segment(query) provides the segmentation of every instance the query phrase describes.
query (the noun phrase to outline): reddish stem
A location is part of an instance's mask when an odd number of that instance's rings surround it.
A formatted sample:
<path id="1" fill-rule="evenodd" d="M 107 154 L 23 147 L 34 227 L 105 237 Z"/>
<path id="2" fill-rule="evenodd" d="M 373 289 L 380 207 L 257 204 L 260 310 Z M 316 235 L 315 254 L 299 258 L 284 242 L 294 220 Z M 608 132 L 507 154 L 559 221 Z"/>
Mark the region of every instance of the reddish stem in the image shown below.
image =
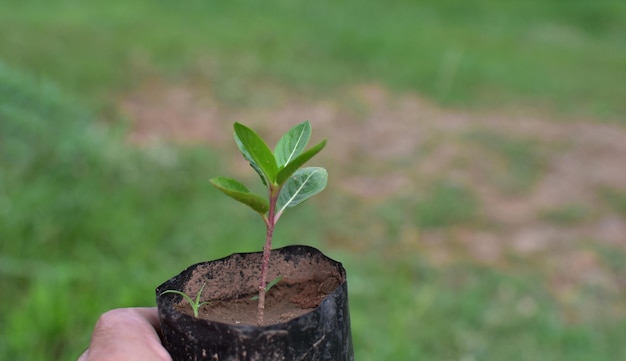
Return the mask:
<path id="1" fill-rule="evenodd" d="M 259 294 L 257 316 L 257 321 L 259 326 L 262 326 L 264 319 L 265 298 L 267 282 L 267 274 L 271 252 L 273 233 L 276 221 L 275 216 L 278 192 L 279 191 L 270 186 L 270 198 L 268 214 L 264 219 L 266 226 L 266 238 L 263 250 L 263 254 L 260 279 L 259 288 Z"/>

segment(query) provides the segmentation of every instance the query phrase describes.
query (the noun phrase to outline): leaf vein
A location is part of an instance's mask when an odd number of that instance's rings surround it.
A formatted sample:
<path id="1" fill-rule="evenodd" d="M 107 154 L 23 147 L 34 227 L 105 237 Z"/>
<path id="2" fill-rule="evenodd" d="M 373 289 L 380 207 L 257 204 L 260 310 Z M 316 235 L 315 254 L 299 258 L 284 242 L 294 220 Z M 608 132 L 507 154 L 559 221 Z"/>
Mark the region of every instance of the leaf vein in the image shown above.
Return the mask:
<path id="1" fill-rule="evenodd" d="M 311 172 L 293 195 L 289 199 L 283 206 L 279 211 L 277 215 L 281 215 L 283 212 L 288 206 L 296 197 L 304 187 L 311 177 L 315 174 L 319 172 L 319 170 L 314 170 L 316 171 Z"/>
<path id="2" fill-rule="evenodd" d="M 289 163 L 294 156 L 299 145 L 305 132 L 302 129 L 294 147 L 293 147 L 291 152 L 288 157 L 285 163 L 285 165 Z"/>

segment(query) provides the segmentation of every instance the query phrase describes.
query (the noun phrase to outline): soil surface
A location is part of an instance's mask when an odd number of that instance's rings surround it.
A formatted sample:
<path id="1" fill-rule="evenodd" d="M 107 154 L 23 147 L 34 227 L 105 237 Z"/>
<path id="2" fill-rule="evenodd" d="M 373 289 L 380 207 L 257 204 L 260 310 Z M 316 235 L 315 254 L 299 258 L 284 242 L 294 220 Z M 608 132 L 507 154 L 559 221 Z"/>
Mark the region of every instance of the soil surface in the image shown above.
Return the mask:
<path id="1" fill-rule="evenodd" d="M 319 305 L 326 296 L 340 284 L 336 279 L 331 278 L 326 282 L 318 282 L 312 281 L 290 285 L 278 283 L 266 294 L 266 307 L 264 313 L 264 320 L 265 324 L 283 323 L 309 312 Z M 199 317 L 214 321 L 233 324 L 242 324 L 257 325 L 257 309 L 258 301 L 251 299 L 255 294 L 249 294 L 234 300 L 213 300 L 207 305 L 202 306 L 199 311 Z M 178 310 L 193 316 L 193 311 L 187 302 L 179 303 Z"/>
<path id="2" fill-rule="evenodd" d="M 184 272 L 184 276 L 175 280 L 170 287 L 185 293 L 194 299 L 199 291 L 201 302 L 210 302 L 200 308 L 199 317 L 223 323 L 257 325 L 257 309 L 258 301 L 251 298 L 257 294 L 262 254 L 258 252 L 252 253 L 235 254 L 228 257 L 194 266 L 193 270 Z M 328 295 L 338 288 L 345 279 L 345 273 L 337 263 L 325 257 L 317 251 L 309 247 L 299 246 L 293 246 L 274 250 L 271 255 L 268 271 L 268 279 L 282 278 L 266 293 L 264 320 L 265 325 L 285 322 L 302 315 L 317 307 Z M 181 297 L 173 307 L 192 316 L 193 311 L 187 300 Z"/>

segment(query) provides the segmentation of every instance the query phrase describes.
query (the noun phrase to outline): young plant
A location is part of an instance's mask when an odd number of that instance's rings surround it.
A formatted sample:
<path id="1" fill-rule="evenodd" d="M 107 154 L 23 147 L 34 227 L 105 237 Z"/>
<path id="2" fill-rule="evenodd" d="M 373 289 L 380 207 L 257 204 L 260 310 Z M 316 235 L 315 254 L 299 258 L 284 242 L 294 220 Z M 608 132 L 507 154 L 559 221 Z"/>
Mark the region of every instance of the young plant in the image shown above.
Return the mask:
<path id="1" fill-rule="evenodd" d="M 277 284 L 282 278 L 282 276 L 278 276 L 273 280 L 268 283 L 265 289 L 265 293 L 269 292 L 269 290 Z M 259 299 L 259 295 L 258 294 L 250 298 L 250 300 L 257 300 Z"/>
<path id="2" fill-rule="evenodd" d="M 235 140 L 243 156 L 260 177 L 262 182 L 267 188 L 267 198 L 250 192 L 242 183 L 231 178 L 221 177 L 212 178 L 210 182 L 216 187 L 227 195 L 251 208 L 261 216 L 266 226 L 266 233 L 259 284 L 257 320 L 259 325 L 263 325 L 267 279 L 267 272 L 270 256 L 275 225 L 286 209 L 293 207 L 322 191 L 326 187 L 328 175 L 324 168 L 316 167 L 301 167 L 324 148 L 326 144 L 325 140 L 305 151 L 311 135 L 311 124 L 306 121 L 295 126 L 280 138 L 273 152 L 261 138 L 251 129 L 239 123 L 234 123 Z"/>
<path id="3" fill-rule="evenodd" d="M 184 293 L 176 290 L 166 290 L 160 294 L 162 295 L 168 293 L 172 293 L 180 295 L 184 297 L 190 305 L 192 308 L 195 317 L 197 318 L 199 313 L 199 308 L 202 306 L 210 303 L 209 301 L 201 302 L 200 301 L 201 294 L 204 287 L 204 283 L 196 295 L 196 299 L 194 301 L 191 297 Z"/>

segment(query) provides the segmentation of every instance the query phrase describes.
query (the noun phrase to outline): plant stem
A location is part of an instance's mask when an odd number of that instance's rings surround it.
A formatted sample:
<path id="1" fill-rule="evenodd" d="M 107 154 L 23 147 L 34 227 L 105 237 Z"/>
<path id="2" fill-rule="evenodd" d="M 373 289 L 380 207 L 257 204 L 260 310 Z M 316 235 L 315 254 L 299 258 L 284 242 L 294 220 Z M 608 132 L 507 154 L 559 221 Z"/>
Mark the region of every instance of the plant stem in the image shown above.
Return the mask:
<path id="1" fill-rule="evenodd" d="M 257 320 L 259 326 L 262 326 L 264 318 L 265 299 L 267 280 L 267 273 L 271 252 L 273 234 L 276 221 L 275 216 L 278 194 L 280 189 L 275 189 L 275 187 L 270 186 L 270 191 L 269 208 L 267 216 L 264 219 L 266 226 L 266 238 L 263 253 L 259 289 Z"/>

